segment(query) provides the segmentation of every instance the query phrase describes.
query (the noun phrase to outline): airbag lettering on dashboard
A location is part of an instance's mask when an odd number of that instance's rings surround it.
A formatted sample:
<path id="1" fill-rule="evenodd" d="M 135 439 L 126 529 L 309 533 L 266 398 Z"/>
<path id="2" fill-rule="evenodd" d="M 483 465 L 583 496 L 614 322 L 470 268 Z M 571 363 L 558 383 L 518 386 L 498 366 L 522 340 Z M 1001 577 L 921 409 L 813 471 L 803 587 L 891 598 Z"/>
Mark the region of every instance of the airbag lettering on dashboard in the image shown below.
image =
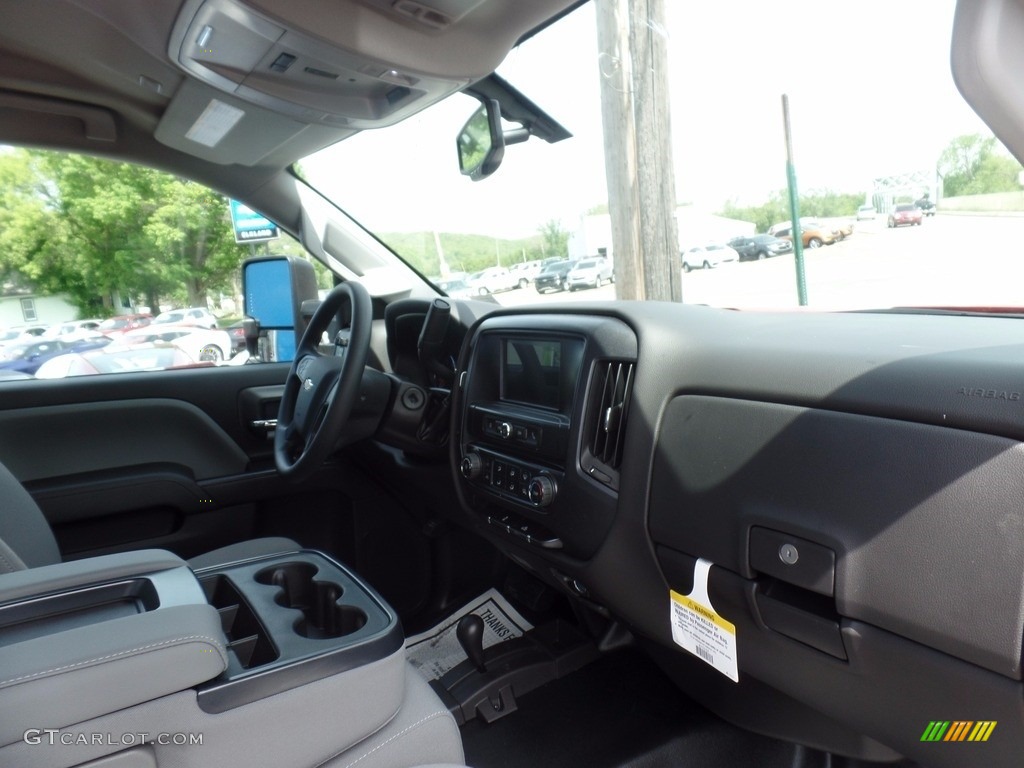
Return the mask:
<path id="1" fill-rule="evenodd" d="M 712 607 L 707 591 L 708 578 L 712 562 L 700 558 L 696 563 L 694 573 L 694 588 L 687 597 L 670 589 L 670 621 L 673 639 L 676 644 L 713 667 L 734 682 L 738 682 L 738 668 L 736 646 L 736 626 L 723 618 Z"/>
<path id="2" fill-rule="evenodd" d="M 987 399 L 996 399 L 1017 402 L 1021 400 L 1022 393 L 1004 390 L 991 389 L 971 387 L 960 387 L 958 393 L 965 396 L 982 398 Z"/>

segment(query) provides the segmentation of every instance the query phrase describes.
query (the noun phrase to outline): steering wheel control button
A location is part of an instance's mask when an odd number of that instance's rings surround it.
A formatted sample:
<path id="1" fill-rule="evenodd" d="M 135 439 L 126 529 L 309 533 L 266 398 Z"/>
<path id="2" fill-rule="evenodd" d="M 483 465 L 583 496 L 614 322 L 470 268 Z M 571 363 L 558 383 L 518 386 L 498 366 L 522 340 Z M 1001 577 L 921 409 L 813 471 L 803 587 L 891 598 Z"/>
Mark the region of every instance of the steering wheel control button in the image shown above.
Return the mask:
<path id="1" fill-rule="evenodd" d="M 796 546 L 790 543 L 786 543 L 781 546 L 779 550 L 779 557 L 781 561 L 787 565 L 796 565 L 799 559 L 799 552 Z"/>
<path id="2" fill-rule="evenodd" d="M 795 586 L 828 596 L 834 596 L 835 566 L 836 555 L 833 550 L 820 544 L 783 532 L 757 526 L 750 528 L 749 549 L 750 567 L 755 571 Z"/>

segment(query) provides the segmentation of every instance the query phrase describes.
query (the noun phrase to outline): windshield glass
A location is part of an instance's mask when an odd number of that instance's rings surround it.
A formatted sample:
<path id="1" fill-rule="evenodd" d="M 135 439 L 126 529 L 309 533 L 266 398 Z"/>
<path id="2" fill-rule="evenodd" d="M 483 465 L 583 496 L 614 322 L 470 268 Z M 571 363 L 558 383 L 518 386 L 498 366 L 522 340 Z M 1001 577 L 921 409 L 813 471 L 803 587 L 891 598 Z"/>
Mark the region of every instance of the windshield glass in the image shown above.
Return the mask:
<path id="1" fill-rule="evenodd" d="M 648 31 L 668 39 L 667 75 L 679 248 L 674 252 L 684 302 L 743 308 L 797 307 L 796 250 L 806 266 L 807 305 L 827 310 L 904 306 L 1021 306 L 1018 281 L 991 278 L 1017 272 L 1012 253 L 994 243 L 1024 240 L 1024 199 L 1020 167 L 958 94 L 950 75 L 949 48 L 954 6 L 953 0 L 864 1 L 853 14 L 846 6 L 811 7 L 801 0 L 765 4 L 749 0 L 726 0 L 711 4 L 667 3 L 667 20 Z M 618 277 L 625 264 L 612 243 L 601 91 L 622 63 L 599 50 L 595 6 L 588 3 L 524 43 L 509 55 L 497 72 L 573 134 L 554 145 L 537 138 L 506 146 L 502 166 L 490 177 L 474 183 L 459 173 L 455 136 L 480 102 L 460 93 L 397 125 L 356 135 L 300 162 L 302 175 L 437 286 L 453 275 L 553 258 L 577 260 L 606 256 L 612 278 L 597 285 L 537 284 L 538 272 L 516 272 L 473 289 L 507 305 L 570 300 L 607 301 L 622 297 Z M 689 248 L 769 232 L 784 238 L 786 249 L 749 249 L 723 263 L 685 263 Z M 794 238 L 787 182 L 782 95 L 789 99 L 801 233 Z M 914 71 L 915 77 L 898 90 L 885 87 L 899 71 Z"/>

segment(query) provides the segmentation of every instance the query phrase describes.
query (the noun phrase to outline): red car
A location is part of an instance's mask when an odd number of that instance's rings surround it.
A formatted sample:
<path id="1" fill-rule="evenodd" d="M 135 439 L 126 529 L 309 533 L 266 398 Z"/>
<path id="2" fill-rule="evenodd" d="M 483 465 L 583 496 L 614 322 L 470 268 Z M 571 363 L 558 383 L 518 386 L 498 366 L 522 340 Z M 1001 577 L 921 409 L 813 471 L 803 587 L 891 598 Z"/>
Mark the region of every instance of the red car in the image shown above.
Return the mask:
<path id="1" fill-rule="evenodd" d="M 923 218 L 922 212 L 915 204 L 900 204 L 895 207 L 894 211 L 890 212 L 888 219 L 888 228 L 894 228 L 903 225 L 921 225 Z"/>
<path id="2" fill-rule="evenodd" d="M 152 316 L 148 314 L 131 314 L 111 317 L 100 323 L 97 329 L 100 332 L 108 336 L 117 334 L 121 334 L 150 324 Z"/>

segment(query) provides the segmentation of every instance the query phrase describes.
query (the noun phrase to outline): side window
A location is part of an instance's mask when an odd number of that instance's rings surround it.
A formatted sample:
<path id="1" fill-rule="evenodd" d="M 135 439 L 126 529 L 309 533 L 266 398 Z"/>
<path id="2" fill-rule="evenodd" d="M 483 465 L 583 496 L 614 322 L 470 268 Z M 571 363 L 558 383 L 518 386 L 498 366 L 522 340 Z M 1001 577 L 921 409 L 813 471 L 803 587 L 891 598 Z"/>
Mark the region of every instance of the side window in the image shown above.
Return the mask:
<path id="1" fill-rule="evenodd" d="M 283 254 L 307 257 L 301 245 L 285 233 L 270 241 L 238 243 L 227 198 L 200 184 L 145 167 L 71 154 L 0 147 L 0 381 L 244 363 L 245 340 L 242 331 L 241 262 L 252 255 Z M 46 349 L 23 354 L 36 333 L 51 342 Z M 319 273 L 325 289 L 333 283 L 322 267 Z"/>

